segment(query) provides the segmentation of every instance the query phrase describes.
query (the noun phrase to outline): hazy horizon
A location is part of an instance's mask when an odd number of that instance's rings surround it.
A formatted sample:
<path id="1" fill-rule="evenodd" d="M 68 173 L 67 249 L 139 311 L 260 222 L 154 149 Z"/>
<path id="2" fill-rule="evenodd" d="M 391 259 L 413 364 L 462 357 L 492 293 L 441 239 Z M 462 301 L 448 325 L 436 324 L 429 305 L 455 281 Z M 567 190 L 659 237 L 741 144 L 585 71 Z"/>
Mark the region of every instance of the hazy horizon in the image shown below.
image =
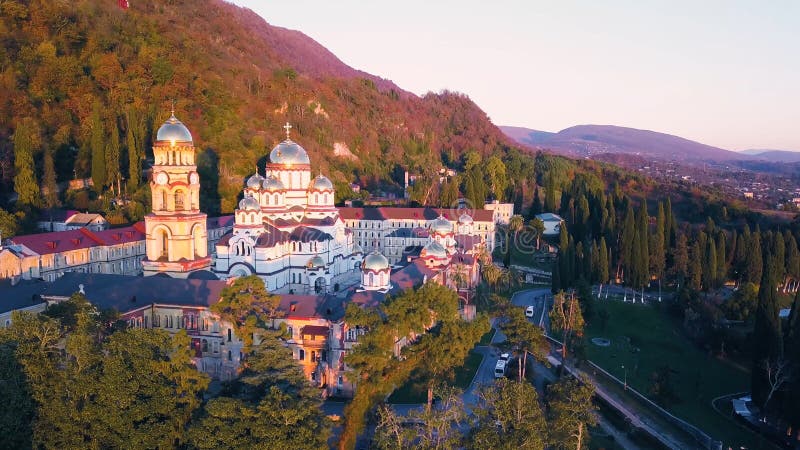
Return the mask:
<path id="1" fill-rule="evenodd" d="M 800 84 L 795 80 L 800 70 L 800 34 L 794 26 L 800 16 L 800 3 L 788 0 L 757 4 L 743 1 L 675 2 L 656 4 L 629 1 L 536 3 L 509 1 L 500 5 L 473 1 L 427 3 L 417 0 L 402 3 L 320 2 L 301 0 L 289 3 L 254 0 L 232 0 L 236 4 L 251 8 L 272 25 L 295 29 L 309 35 L 350 66 L 391 80 L 402 88 L 420 95 L 429 91 L 454 90 L 470 96 L 496 124 L 555 131 L 579 124 L 607 124 L 665 132 L 710 145 L 738 151 L 757 148 L 800 151 Z"/>

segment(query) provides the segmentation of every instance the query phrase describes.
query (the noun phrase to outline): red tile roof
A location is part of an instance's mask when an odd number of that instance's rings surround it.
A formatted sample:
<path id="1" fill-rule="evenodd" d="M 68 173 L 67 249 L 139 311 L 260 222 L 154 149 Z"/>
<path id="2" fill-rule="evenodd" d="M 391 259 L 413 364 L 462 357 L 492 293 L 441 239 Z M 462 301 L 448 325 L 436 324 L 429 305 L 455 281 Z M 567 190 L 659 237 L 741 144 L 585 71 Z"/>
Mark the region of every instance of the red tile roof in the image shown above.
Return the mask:
<path id="1" fill-rule="evenodd" d="M 93 232 L 85 228 L 63 231 L 17 236 L 10 240 L 12 244 L 23 245 L 32 251 L 40 255 L 52 254 L 104 245 L 114 245 L 145 240 L 145 230 L 143 222 L 138 222 L 132 226 Z"/>

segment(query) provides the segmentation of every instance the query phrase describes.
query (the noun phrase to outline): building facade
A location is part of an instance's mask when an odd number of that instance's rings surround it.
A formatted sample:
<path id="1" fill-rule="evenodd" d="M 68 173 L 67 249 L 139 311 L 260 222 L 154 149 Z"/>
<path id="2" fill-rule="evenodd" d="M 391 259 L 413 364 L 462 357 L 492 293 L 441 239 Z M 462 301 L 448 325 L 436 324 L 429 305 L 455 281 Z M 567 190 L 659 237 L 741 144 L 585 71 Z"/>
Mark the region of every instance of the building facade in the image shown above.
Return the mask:
<path id="1" fill-rule="evenodd" d="M 193 271 L 208 269 L 211 263 L 211 258 L 208 252 L 206 224 L 207 216 L 199 210 L 200 181 L 195 161 L 195 151 L 191 134 L 187 128 L 176 118 L 173 111 L 171 117 L 158 129 L 153 147 L 154 161 L 150 184 L 152 199 L 152 212 L 145 217 L 146 239 L 146 256 L 142 263 L 145 276 L 163 273 L 175 277 L 185 277 Z"/>
<path id="2" fill-rule="evenodd" d="M 283 291 L 301 294 L 324 293 L 336 285 L 336 280 L 356 271 L 362 257 L 361 250 L 353 245 L 352 234 L 347 230 L 334 203 L 334 188 L 332 182 L 322 174 L 312 177 L 309 156 L 301 146 L 290 139 L 287 126 L 287 138 L 271 151 L 265 169 L 265 178 L 257 173 L 247 179 L 242 198 L 235 212 L 233 230 L 217 242 L 214 271 L 220 278 L 253 275 L 259 275 L 269 291 Z"/>

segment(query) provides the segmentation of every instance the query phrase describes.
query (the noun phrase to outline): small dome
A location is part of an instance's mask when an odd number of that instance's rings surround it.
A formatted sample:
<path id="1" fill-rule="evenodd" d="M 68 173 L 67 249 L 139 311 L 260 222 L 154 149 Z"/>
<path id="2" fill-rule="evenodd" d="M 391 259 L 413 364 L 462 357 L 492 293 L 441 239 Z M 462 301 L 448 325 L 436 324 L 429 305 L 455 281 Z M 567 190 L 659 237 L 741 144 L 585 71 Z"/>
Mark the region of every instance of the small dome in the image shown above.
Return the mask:
<path id="1" fill-rule="evenodd" d="M 469 214 L 465 213 L 464 213 L 459 217 L 458 222 L 461 224 L 471 224 L 473 223 L 473 219 Z"/>
<path id="2" fill-rule="evenodd" d="M 239 210 L 260 210 L 260 206 L 258 201 L 254 197 L 249 196 L 242 199 L 239 203 Z"/>
<path id="3" fill-rule="evenodd" d="M 436 241 L 432 241 L 426 245 L 421 252 L 421 257 L 433 257 L 439 259 L 444 259 L 448 258 L 447 252 L 443 246 Z"/>
<path id="4" fill-rule="evenodd" d="M 266 190 L 272 191 L 279 190 L 283 190 L 284 186 L 282 182 L 276 177 L 270 175 L 263 179 L 262 187 Z"/>
<path id="5" fill-rule="evenodd" d="M 362 248 L 358 243 L 354 243 L 352 253 L 355 254 L 361 254 L 363 253 L 363 249 Z"/>
<path id="6" fill-rule="evenodd" d="M 365 257 L 362 266 L 362 270 L 366 270 L 379 271 L 388 270 L 390 266 L 387 258 L 383 255 L 377 251 L 373 251 Z"/>
<path id="7" fill-rule="evenodd" d="M 333 190 L 333 185 L 331 181 L 326 177 L 320 174 L 312 180 L 309 186 L 308 190 Z"/>
<path id="8" fill-rule="evenodd" d="M 452 225 L 450 221 L 440 215 L 431 225 L 431 230 L 436 233 L 445 234 L 452 232 Z"/>
<path id="9" fill-rule="evenodd" d="M 191 134 L 184 124 L 175 117 L 174 112 L 168 120 L 157 130 L 156 141 L 185 142 L 192 143 L 192 138 Z"/>
<path id="10" fill-rule="evenodd" d="M 252 189 L 256 189 L 256 190 L 260 189 L 263 178 L 257 173 L 248 178 L 248 179 L 246 183 L 247 187 Z"/>
<path id="11" fill-rule="evenodd" d="M 310 162 L 307 152 L 298 144 L 288 139 L 287 139 L 276 146 L 270 153 L 269 159 L 271 163 L 276 164 L 291 165 L 295 164 L 308 165 Z"/>
<path id="12" fill-rule="evenodd" d="M 323 267 L 325 266 L 325 261 L 318 255 L 316 255 L 309 260 L 306 265 L 307 268 L 311 269 Z"/>

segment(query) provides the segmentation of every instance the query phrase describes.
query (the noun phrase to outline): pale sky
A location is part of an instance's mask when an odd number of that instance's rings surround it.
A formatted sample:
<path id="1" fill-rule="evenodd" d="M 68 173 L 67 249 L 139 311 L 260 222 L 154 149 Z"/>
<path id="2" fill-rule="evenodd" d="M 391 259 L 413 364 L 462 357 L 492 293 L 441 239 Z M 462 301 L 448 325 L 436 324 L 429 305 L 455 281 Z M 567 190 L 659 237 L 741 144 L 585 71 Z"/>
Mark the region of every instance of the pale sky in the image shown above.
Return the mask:
<path id="1" fill-rule="evenodd" d="M 330 50 L 349 66 L 392 80 L 403 89 L 419 94 L 447 89 L 465 93 L 487 113 L 495 124 L 521 126 L 555 132 L 576 124 L 609 124 L 660 131 L 728 149 L 766 148 L 800 150 L 800 0 L 741 1 L 735 0 L 604 0 L 568 1 L 405 0 L 392 2 L 377 0 L 233 0 L 237 4 L 251 8 L 271 24 L 304 32 Z"/>

